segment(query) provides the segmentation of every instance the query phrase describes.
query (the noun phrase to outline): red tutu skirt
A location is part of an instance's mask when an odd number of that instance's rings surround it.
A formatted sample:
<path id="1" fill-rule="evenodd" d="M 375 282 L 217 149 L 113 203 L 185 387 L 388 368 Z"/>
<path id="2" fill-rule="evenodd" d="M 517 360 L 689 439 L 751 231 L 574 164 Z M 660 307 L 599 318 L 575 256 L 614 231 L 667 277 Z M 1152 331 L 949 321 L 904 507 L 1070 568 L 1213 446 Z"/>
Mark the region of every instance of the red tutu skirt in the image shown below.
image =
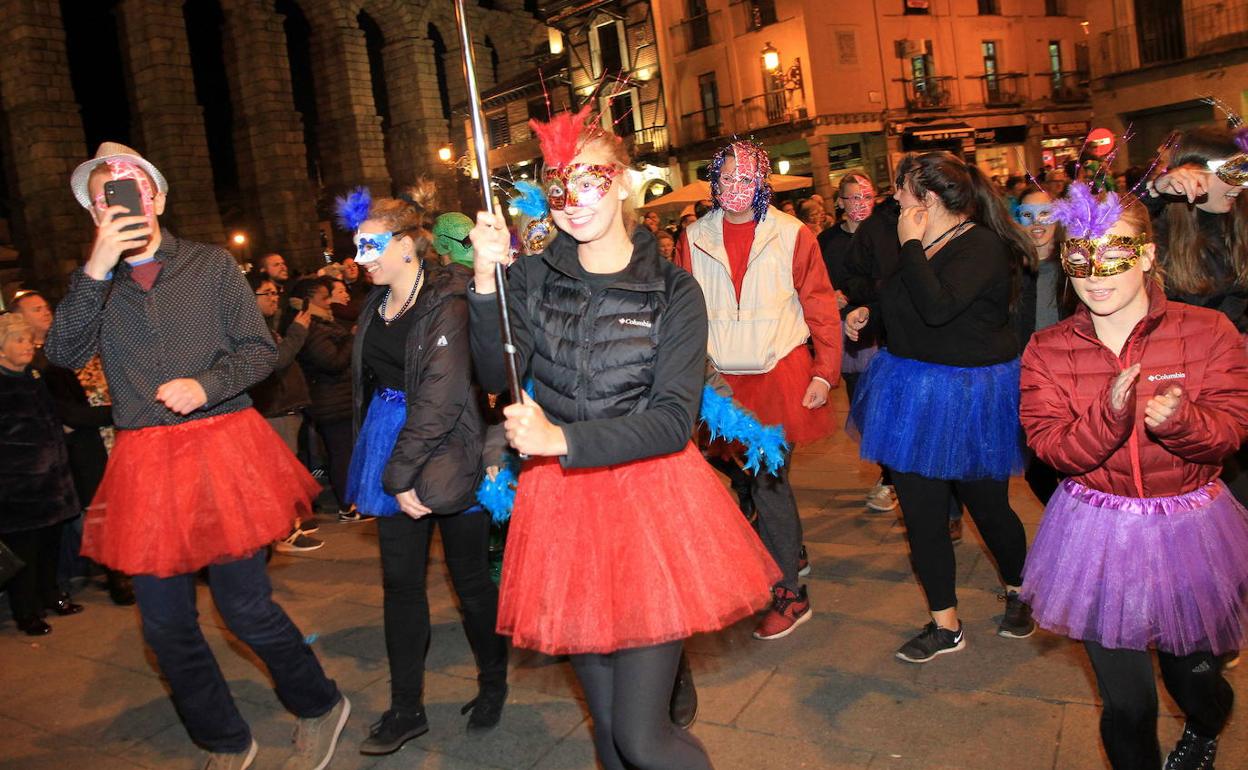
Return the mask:
<path id="1" fill-rule="evenodd" d="M 565 470 L 553 457 L 530 461 L 520 475 L 504 558 L 498 616 L 498 632 L 511 636 L 514 645 L 551 654 L 609 653 L 621 649 L 655 645 L 721 629 L 769 604 L 771 588 L 781 573 L 733 499 L 695 448 L 690 444 L 677 453 L 616 466 Z"/>
<path id="2" fill-rule="evenodd" d="M 268 423 L 253 408 L 176 425 L 119 431 L 102 481 L 84 520 L 82 555 L 121 572 L 165 577 L 193 572 L 206 565 L 238 559 L 289 534 L 297 515 L 309 515 L 320 487 Z"/>
<path id="3" fill-rule="evenodd" d="M 813 377 L 813 359 L 805 344 L 797 347 L 778 362 L 772 370 L 763 374 L 741 375 L 723 374 L 724 378 L 733 390 L 733 398 L 757 417 L 763 425 L 783 425 L 787 442 L 792 446 L 813 442 L 828 436 L 833 430 L 832 409 L 828 405 L 812 410 L 802 406 L 801 401 Z"/>

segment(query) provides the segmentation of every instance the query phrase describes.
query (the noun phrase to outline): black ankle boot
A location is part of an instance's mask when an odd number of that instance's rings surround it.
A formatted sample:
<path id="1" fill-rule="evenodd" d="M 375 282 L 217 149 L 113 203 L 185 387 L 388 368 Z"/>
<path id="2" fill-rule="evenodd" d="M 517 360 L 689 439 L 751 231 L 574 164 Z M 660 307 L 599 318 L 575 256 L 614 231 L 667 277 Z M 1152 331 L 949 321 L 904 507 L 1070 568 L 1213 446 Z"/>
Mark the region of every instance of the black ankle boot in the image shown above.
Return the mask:
<path id="1" fill-rule="evenodd" d="M 110 570 L 107 577 L 107 585 L 110 598 L 117 606 L 130 606 L 136 603 L 131 577 L 118 571 Z"/>
<path id="2" fill-rule="evenodd" d="M 367 755 L 381 755 L 393 753 L 403 746 L 407 741 L 427 733 L 429 728 L 424 709 L 411 713 L 403 713 L 392 710 L 386 711 L 378 721 L 370 726 L 369 735 L 359 748 L 360 753 Z"/>
<path id="3" fill-rule="evenodd" d="M 508 688 L 506 684 L 499 685 L 482 685 L 477 697 L 464 706 L 461 710 L 462 715 L 470 713 L 467 728 L 469 732 L 482 732 L 492 729 L 498 725 L 501 719 L 501 713 L 505 704 Z"/>
<path id="4" fill-rule="evenodd" d="M 52 630 L 50 626 L 36 615 L 23 618 L 17 618 L 15 621 L 17 628 L 26 634 L 32 636 L 40 636 L 49 634 Z"/>
<path id="5" fill-rule="evenodd" d="M 698 696 L 686 654 L 682 652 L 679 663 L 677 674 L 669 707 L 669 713 L 672 723 L 682 729 L 688 729 L 696 718 L 698 707 Z"/>
<path id="6" fill-rule="evenodd" d="M 47 606 L 47 609 L 52 611 L 61 616 L 65 616 L 77 614 L 83 612 L 85 608 L 81 605 L 72 602 L 68 594 L 62 592 L 57 599 Z"/>
<path id="7" fill-rule="evenodd" d="M 1168 755 L 1163 770 L 1213 770 L 1216 756 L 1218 739 L 1205 737 L 1194 732 L 1190 726 L 1185 725 L 1184 731 L 1174 750 Z"/>

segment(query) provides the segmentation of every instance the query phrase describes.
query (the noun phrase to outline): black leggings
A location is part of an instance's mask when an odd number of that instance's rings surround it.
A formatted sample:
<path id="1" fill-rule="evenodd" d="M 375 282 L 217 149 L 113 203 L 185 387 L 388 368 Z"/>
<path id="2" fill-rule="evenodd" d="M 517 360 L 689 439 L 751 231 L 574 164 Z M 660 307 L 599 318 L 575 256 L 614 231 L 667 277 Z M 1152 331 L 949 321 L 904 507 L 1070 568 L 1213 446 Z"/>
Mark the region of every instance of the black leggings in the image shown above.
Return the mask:
<path id="1" fill-rule="evenodd" d="M 1026 553 L 1026 534 L 1022 524 L 1008 502 L 1008 480 L 946 481 L 893 470 L 892 477 L 902 510 L 914 568 L 928 601 L 929 609 L 934 612 L 956 607 L 956 561 L 948 527 L 951 503 L 955 490 L 958 498 L 965 504 L 996 563 L 1003 582 L 1010 586 L 1020 586 Z"/>
<path id="2" fill-rule="evenodd" d="M 655 646 L 623 650 L 605 655 L 594 654 L 572 655 L 571 662 L 587 700 L 593 722 L 594 742 L 599 760 L 605 770 L 711 770 L 712 765 L 699 740 L 672 724 L 669 708 L 683 642 L 677 641 Z"/>
<path id="3" fill-rule="evenodd" d="M 1102 740 L 1112 767 L 1116 770 L 1158 770 L 1161 766 L 1161 752 L 1157 731 L 1158 701 L 1151 655 L 1148 651 L 1106 648 L 1094 642 L 1085 641 L 1084 645 L 1095 673 L 1103 705 L 1100 726 Z M 1210 652 L 1197 652 L 1182 657 L 1159 651 L 1157 655 L 1166 689 L 1185 714 L 1189 726 L 1202 737 L 1213 738 L 1221 732 L 1230 714 L 1234 692 L 1222 674 L 1222 665 Z"/>
<path id="4" fill-rule="evenodd" d="M 435 522 L 440 530 L 444 555 L 463 618 L 464 629 L 478 667 L 480 685 L 501 687 L 507 679 L 507 647 L 505 639 L 496 633 L 498 592 L 490 575 L 488 557 L 490 517 L 482 511 L 450 515 L 431 515 L 415 520 L 402 513 L 377 519 L 383 578 L 384 630 L 391 677 L 391 708 L 408 714 L 422 710 L 425 661 L 431 633 L 426 581 L 429 547 Z"/>

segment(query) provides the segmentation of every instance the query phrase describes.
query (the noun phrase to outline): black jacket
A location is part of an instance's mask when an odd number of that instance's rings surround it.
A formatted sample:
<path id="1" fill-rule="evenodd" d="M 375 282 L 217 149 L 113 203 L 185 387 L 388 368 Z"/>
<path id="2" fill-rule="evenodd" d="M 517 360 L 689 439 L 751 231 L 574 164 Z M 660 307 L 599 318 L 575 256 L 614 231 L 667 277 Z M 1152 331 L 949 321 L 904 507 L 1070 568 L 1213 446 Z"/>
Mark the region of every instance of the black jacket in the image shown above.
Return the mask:
<path id="1" fill-rule="evenodd" d="M 7 370 L 0 370 L 0 533 L 18 532 L 47 527 L 77 516 L 81 510 L 70 472 L 62 425 L 48 390 L 37 370 L 29 369 L 22 375 Z"/>
<path id="2" fill-rule="evenodd" d="M 313 318 L 307 334 L 307 339 L 297 356 L 307 382 L 311 403 L 307 413 L 317 422 L 331 422 L 352 418 L 352 389 L 351 368 L 353 344 L 351 331 L 339 322 Z"/>
<path id="3" fill-rule="evenodd" d="M 308 340 L 309 329 L 300 324 L 289 324 L 285 336 L 273 335 L 277 348 L 278 356 L 273 372 L 264 380 L 251 388 L 249 392 L 255 407 L 265 418 L 278 417 L 299 410 L 312 404 L 309 389 L 302 367 L 296 364 L 296 358 Z"/>
<path id="4" fill-rule="evenodd" d="M 576 240 L 561 233 L 542 254 L 521 258 L 507 273 L 508 300 L 521 377 L 533 377 L 535 397 L 549 419 L 563 427 L 569 453 L 560 460 L 567 467 L 599 467 L 677 452 L 688 442 L 700 405 L 707 347 L 707 315 L 702 291 L 692 275 L 658 256 L 656 241 L 647 229 L 638 227 L 633 233 L 633 255 L 628 267 L 603 289 L 593 292 L 579 263 Z M 507 389 L 496 296 L 470 294 L 473 357 L 482 386 L 492 393 Z"/>
<path id="5" fill-rule="evenodd" d="M 71 473 L 79 501 L 85 506 L 89 504 L 103 476 L 108 456 L 99 428 L 112 425 L 112 411 L 110 406 L 91 406 L 84 388 L 73 371 L 53 365 L 40 349 L 32 364 L 40 373 L 54 404 L 56 412 L 63 425 L 72 431 L 64 435 Z"/>
<path id="6" fill-rule="evenodd" d="M 465 291 L 472 273 L 460 265 L 438 267 L 427 263 L 428 279 L 409 312 L 414 315 L 407 339 L 404 371 L 407 417 L 384 472 L 381 485 L 391 495 L 414 488 L 418 498 L 436 513 L 457 513 L 474 505 L 476 492 L 483 470 L 482 455 L 485 429 L 472 372 Z M 364 364 L 364 342 L 370 325 L 379 322 L 377 311 L 386 291 L 375 289 L 362 308 L 351 361 L 355 425 L 357 433 L 376 386 Z"/>

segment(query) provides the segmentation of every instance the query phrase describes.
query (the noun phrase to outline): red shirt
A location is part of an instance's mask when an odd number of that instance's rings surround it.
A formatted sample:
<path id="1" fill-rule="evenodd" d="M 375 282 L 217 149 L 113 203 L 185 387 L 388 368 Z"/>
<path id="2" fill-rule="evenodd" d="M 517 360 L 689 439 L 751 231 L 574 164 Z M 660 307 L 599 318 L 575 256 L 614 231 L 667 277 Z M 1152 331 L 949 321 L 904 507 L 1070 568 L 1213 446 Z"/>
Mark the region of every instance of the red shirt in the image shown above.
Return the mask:
<path id="1" fill-rule="evenodd" d="M 753 219 L 741 224 L 734 224 L 725 219 L 723 223 L 723 237 L 724 245 L 729 261 L 737 301 L 740 302 L 743 283 L 747 270 L 750 252 L 753 244 L 756 228 L 756 223 Z"/>

